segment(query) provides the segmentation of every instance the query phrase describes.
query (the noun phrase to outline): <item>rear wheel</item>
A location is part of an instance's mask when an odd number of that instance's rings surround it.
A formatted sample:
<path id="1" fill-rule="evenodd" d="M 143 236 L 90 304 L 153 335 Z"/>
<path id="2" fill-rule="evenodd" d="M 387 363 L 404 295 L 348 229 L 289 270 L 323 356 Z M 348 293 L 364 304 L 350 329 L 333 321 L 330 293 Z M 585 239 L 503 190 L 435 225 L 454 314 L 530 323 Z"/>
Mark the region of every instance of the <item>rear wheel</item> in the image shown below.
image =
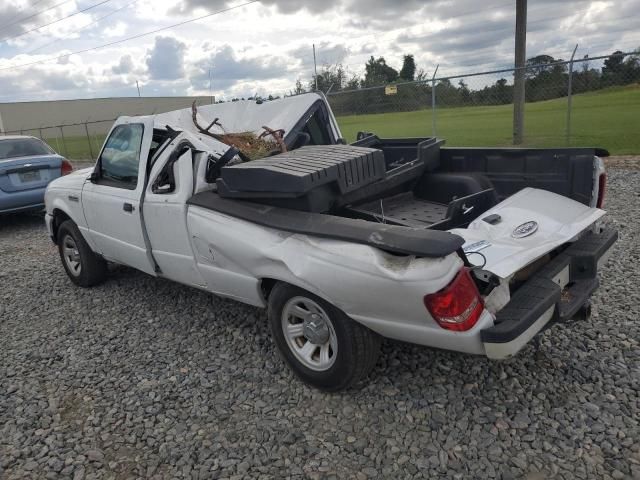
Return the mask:
<path id="1" fill-rule="evenodd" d="M 57 235 L 59 252 L 63 266 L 68 276 L 76 285 L 87 288 L 103 282 L 106 277 L 107 269 L 106 262 L 99 256 L 94 253 L 84 239 L 77 226 L 72 220 L 66 220 L 60 225 Z"/>
<path id="2" fill-rule="evenodd" d="M 327 391 L 338 391 L 356 385 L 369 374 L 375 364 L 380 349 L 380 336 L 352 320 L 339 309 L 313 294 L 299 288 L 283 283 L 277 283 L 270 294 L 268 315 L 272 334 L 282 356 L 296 375 L 306 383 L 319 389 Z"/>

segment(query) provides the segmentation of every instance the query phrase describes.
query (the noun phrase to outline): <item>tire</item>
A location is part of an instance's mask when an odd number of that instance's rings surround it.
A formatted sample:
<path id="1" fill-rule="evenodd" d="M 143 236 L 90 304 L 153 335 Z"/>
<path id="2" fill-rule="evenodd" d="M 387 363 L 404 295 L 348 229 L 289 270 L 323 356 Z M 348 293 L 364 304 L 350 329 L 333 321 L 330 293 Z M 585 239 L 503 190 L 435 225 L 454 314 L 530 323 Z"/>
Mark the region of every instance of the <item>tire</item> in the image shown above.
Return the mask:
<path id="1" fill-rule="evenodd" d="M 343 312 L 319 297 L 304 290 L 285 283 L 277 283 L 271 292 L 268 303 L 268 317 L 272 335 L 282 357 L 297 376 L 307 384 L 323 391 L 334 392 L 361 385 L 363 380 L 371 371 L 375 365 L 379 353 L 381 340 L 379 335 L 354 321 Z"/>
<path id="2" fill-rule="evenodd" d="M 57 233 L 58 247 L 61 260 L 65 270 L 72 282 L 81 287 L 88 288 L 101 283 L 105 280 L 107 273 L 107 264 L 101 257 L 94 253 L 86 242 L 75 223 L 70 220 L 66 220 L 60 226 Z"/>

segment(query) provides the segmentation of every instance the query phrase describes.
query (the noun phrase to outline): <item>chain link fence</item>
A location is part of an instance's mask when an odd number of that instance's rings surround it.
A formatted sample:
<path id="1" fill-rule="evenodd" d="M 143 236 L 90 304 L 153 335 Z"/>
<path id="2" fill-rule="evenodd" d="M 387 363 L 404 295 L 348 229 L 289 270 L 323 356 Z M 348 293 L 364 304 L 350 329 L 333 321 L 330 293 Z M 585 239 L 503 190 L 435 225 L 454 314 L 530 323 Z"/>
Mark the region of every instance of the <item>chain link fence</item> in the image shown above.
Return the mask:
<path id="1" fill-rule="evenodd" d="M 427 79 L 421 81 L 330 92 L 328 99 L 346 138 L 351 141 L 360 130 L 390 137 L 437 136 L 446 139 L 449 145 L 464 146 L 507 146 L 513 144 L 513 81 L 515 68 Z M 525 69 L 526 100 L 525 107 L 524 145 L 533 147 L 558 146 L 600 146 L 618 154 L 640 154 L 640 55 L 636 52 L 549 63 L 529 64 Z"/>

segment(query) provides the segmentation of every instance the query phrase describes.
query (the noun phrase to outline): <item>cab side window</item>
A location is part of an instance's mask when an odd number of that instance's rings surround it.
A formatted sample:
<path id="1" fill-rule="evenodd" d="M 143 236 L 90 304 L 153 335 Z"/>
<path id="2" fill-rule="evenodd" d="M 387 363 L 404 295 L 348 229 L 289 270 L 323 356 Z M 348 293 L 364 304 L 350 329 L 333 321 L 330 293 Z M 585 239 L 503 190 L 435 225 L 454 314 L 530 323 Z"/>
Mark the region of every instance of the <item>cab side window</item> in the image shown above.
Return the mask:
<path id="1" fill-rule="evenodd" d="M 112 132 L 106 143 L 103 151 L 99 160 L 99 182 L 111 186 L 134 190 L 137 185 L 140 157 L 140 153 L 144 129 L 143 125 L 139 124 L 118 125 Z"/>

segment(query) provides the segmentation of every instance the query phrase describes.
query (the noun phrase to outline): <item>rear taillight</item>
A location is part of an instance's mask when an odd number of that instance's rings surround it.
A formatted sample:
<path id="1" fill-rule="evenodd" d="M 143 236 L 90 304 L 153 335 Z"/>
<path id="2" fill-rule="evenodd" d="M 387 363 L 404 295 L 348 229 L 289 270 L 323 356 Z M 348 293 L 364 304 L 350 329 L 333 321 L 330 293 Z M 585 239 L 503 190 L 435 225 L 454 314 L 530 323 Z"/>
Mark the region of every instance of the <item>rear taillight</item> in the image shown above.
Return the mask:
<path id="1" fill-rule="evenodd" d="M 464 267 L 449 285 L 437 293 L 426 295 L 424 299 L 424 304 L 437 323 L 444 329 L 456 331 L 467 331 L 475 325 L 480 317 L 484 308 L 482 299 L 468 269 Z"/>
<path id="2" fill-rule="evenodd" d="M 599 189 L 598 190 L 598 194 L 596 206 L 598 208 L 603 208 L 605 201 L 607 182 L 607 178 L 606 171 L 600 174 L 598 182 Z"/>
<path id="3" fill-rule="evenodd" d="M 64 176 L 70 174 L 73 170 L 73 166 L 70 161 L 69 161 L 65 159 L 62 160 L 61 169 L 61 175 Z"/>

